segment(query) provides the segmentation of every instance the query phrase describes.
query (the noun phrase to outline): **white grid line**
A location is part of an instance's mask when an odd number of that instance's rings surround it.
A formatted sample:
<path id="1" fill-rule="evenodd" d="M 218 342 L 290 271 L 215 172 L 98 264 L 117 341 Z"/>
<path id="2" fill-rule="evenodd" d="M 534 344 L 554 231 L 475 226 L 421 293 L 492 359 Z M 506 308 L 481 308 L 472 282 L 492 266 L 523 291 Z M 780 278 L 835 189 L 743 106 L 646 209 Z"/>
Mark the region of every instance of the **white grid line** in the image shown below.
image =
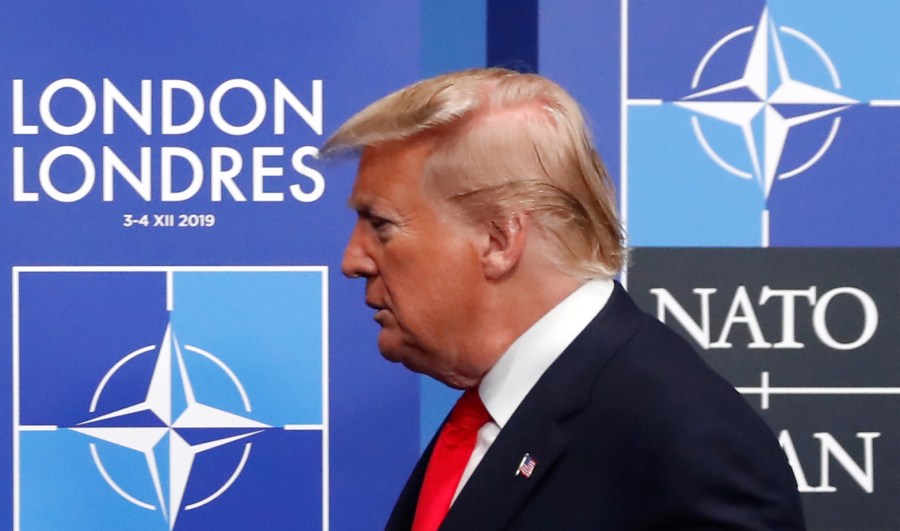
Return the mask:
<path id="1" fill-rule="evenodd" d="M 900 395 L 900 387 L 860 386 L 846 386 L 842 387 L 834 386 L 815 387 L 811 386 L 771 386 L 768 370 L 760 373 L 760 386 L 754 387 L 737 386 L 735 390 L 745 395 L 760 395 L 761 410 L 769 409 L 771 395 L 805 395 L 809 396 L 818 395 L 850 396 L 855 395 Z"/>
<path id="2" fill-rule="evenodd" d="M 628 84 L 628 0 L 622 0 L 620 6 L 620 88 L 620 196 L 619 207 L 624 236 L 624 243 L 626 250 L 630 244 L 628 227 Z M 626 259 L 620 274 L 620 282 L 627 291 L 628 285 L 628 263 Z"/>
<path id="3" fill-rule="evenodd" d="M 661 99 L 652 99 L 647 98 L 643 99 L 627 99 L 627 104 L 631 106 L 660 106 L 665 102 Z"/>
<path id="4" fill-rule="evenodd" d="M 19 295 L 18 272 L 13 267 L 12 276 L 12 370 L 12 393 L 12 417 L 13 475 L 13 529 L 16 531 L 20 530 L 20 464 L 19 425 L 20 421 L 19 376 Z"/>
<path id="5" fill-rule="evenodd" d="M 330 454 L 329 450 L 330 432 L 329 401 L 329 287 L 328 267 L 324 267 L 322 271 L 321 283 L 322 289 L 322 329 L 321 333 L 322 343 L 322 422 L 323 426 L 322 439 L 322 512 L 323 519 L 322 523 L 323 531 L 328 531 L 330 524 Z"/>

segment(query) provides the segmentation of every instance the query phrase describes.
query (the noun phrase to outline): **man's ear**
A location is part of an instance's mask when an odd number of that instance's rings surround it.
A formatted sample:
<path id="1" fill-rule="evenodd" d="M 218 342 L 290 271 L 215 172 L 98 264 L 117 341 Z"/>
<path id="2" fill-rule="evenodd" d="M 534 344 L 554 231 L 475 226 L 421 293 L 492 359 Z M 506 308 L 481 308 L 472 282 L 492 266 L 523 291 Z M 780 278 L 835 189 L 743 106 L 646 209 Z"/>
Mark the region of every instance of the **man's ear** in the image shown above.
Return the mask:
<path id="1" fill-rule="evenodd" d="M 514 213 L 505 218 L 490 221 L 488 228 L 488 244 L 482 257 L 485 276 L 491 280 L 498 280 L 510 273 L 521 260 L 524 250 L 528 235 L 528 216 L 523 213 Z"/>

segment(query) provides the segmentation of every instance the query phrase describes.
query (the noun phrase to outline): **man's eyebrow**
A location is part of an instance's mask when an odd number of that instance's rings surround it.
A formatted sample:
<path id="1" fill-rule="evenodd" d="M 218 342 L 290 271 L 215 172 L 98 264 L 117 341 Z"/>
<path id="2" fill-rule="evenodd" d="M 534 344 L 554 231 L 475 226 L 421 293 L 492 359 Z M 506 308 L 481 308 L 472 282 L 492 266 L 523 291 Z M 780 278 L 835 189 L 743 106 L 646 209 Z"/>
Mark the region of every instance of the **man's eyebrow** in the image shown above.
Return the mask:
<path id="1" fill-rule="evenodd" d="M 370 205 L 363 201 L 350 197 L 347 201 L 347 205 L 350 209 L 361 213 L 371 211 L 371 205 Z"/>
<path id="2" fill-rule="evenodd" d="M 360 216 L 367 217 L 383 217 L 388 216 L 390 211 L 384 201 L 377 197 L 366 198 L 354 197 L 351 196 L 347 202 L 348 207 L 352 210 L 356 211 Z"/>
<path id="3" fill-rule="evenodd" d="M 376 209 L 371 205 L 359 202 L 348 200 L 347 204 L 350 209 L 355 211 L 359 217 L 368 219 L 371 218 L 380 217 L 375 211 Z"/>

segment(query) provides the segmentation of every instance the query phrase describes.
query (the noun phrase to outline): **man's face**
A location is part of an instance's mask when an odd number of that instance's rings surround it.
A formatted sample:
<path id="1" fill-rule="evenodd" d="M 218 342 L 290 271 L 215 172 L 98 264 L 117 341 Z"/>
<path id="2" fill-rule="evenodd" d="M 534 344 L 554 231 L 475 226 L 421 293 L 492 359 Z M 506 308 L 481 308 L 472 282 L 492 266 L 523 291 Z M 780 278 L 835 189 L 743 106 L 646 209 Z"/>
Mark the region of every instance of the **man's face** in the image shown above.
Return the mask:
<path id="1" fill-rule="evenodd" d="M 341 269 L 346 276 L 366 278 L 366 304 L 376 310 L 374 318 L 382 326 L 377 345 L 386 359 L 401 362 L 411 370 L 428 374 L 454 387 L 466 387 L 477 381 L 489 367 L 482 367 L 471 347 L 481 319 L 479 293 L 484 282 L 480 258 L 478 232 L 458 219 L 452 207 L 429 191 L 422 174 L 433 140 L 421 139 L 394 143 L 364 149 L 349 204 L 359 215 L 345 252 Z"/>

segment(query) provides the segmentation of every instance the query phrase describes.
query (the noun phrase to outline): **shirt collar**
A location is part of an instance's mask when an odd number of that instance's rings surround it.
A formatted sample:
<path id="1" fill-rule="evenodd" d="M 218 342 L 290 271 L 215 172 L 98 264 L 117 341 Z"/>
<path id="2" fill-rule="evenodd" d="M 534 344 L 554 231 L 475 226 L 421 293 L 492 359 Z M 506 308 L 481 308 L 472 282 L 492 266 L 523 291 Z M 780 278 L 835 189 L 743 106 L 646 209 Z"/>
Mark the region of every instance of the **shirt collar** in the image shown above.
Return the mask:
<path id="1" fill-rule="evenodd" d="M 614 282 L 608 279 L 594 279 L 585 283 L 537 321 L 516 340 L 486 374 L 480 383 L 479 394 L 494 422 L 502 429 L 522 401 L 541 376 L 575 338 L 579 335 L 604 307 L 613 292 Z"/>

